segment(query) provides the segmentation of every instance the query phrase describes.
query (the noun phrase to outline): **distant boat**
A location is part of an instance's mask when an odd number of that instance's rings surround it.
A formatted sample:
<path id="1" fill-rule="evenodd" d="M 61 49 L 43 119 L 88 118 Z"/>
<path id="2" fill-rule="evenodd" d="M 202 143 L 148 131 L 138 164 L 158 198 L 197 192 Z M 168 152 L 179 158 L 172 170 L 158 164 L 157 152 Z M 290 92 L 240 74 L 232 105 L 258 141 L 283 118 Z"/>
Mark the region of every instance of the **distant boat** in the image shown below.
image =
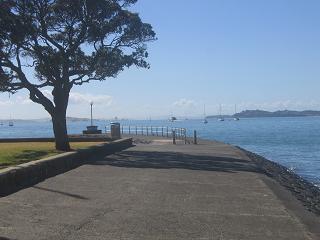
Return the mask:
<path id="1" fill-rule="evenodd" d="M 171 117 L 170 116 L 169 121 L 173 122 L 177 120 L 177 118 L 175 117 Z"/>
<path id="2" fill-rule="evenodd" d="M 10 116 L 9 124 L 7 124 L 11 127 L 14 126 L 14 122 L 13 124 L 11 113 Z"/>
<path id="3" fill-rule="evenodd" d="M 239 118 L 235 116 L 237 114 L 237 109 L 235 104 L 235 111 L 234 115 L 235 117 L 234 118 L 235 121 L 239 121 L 240 119 Z"/>
<path id="4" fill-rule="evenodd" d="M 206 124 L 208 123 L 207 117 L 206 117 L 205 104 L 204 106 L 204 118 L 203 123 Z"/>
<path id="5" fill-rule="evenodd" d="M 224 121 L 224 118 L 222 116 L 222 107 L 220 103 L 220 108 L 218 121 Z"/>

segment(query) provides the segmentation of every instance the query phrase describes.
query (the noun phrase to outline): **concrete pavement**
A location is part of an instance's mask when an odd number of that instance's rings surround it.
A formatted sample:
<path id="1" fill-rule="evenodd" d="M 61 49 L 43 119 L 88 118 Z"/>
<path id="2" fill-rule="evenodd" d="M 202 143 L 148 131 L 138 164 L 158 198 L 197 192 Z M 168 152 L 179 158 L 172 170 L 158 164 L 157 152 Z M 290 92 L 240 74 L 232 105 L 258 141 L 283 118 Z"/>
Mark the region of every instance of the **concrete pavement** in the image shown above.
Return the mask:
<path id="1" fill-rule="evenodd" d="M 0 236 L 13 239 L 158 239 L 319 239 L 319 233 L 316 226 L 320 226 L 319 218 L 305 211 L 293 197 L 274 181 L 263 174 L 255 164 L 241 151 L 234 147 L 217 142 L 202 141 L 199 145 L 173 145 L 164 138 L 147 143 L 139 143 L 133 148 L 102 158 L 92 158 L 90 163 L 68 172 L 49 179 L 41 183 L 0 199 Z"/>

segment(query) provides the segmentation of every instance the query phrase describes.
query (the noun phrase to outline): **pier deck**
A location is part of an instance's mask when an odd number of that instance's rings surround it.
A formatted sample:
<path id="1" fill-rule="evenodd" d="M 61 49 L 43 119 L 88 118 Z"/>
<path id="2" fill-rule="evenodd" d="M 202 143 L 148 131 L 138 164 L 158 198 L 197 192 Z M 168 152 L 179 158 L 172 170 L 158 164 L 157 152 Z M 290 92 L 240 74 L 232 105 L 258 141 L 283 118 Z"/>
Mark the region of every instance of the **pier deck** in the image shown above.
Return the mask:
<path id="1" fill-rule="evenodd" d="M 261 173 L 258 167 L 240 149 L 218 142 L 200 141 L 200 145 L 182 144 L 173 145 L 168 140 L 147 138 L 147 141 L 138 141 L 136 146 L 121 152 L 103 158 L 93 157 L 90 163 L 68 172 L 49 179 L 41 183 L 0 199 L 0 237 L 12 239 L 141 239 L 300 239 L 318 239 L 317 227 L 320 222 L 319 218 L 308 212 L 284 189 L 270 178 Z"/>

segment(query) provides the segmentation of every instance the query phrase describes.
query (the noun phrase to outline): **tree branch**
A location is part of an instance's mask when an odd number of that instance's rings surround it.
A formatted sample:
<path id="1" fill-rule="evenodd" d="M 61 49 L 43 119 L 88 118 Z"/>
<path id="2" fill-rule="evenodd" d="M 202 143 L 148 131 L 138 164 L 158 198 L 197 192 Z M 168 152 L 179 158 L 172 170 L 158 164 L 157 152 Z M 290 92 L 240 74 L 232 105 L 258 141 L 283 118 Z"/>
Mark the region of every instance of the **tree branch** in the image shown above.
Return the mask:
<path id="1" fill-rule="evenodd" d="M 21 82 L 19 83 L 15 83 L 16 87 L 18 90 L 24 88 L 28 89 L 28 90 L 30 94 L 30 98 L 31 100 L 44 106 L 46 110 L 50 113 L 53 113 L 54 109 L 54 106 L 52 102 L 46 97 L 44 95 L 37 87 L 38 86 L 34 85 L 28 81 L 26 77 L 21 68 L 15 65 L 8 59 L 6 59 L 6 61 L 2 63 L 2 65 L 9 68 L 17 74 Z"/>

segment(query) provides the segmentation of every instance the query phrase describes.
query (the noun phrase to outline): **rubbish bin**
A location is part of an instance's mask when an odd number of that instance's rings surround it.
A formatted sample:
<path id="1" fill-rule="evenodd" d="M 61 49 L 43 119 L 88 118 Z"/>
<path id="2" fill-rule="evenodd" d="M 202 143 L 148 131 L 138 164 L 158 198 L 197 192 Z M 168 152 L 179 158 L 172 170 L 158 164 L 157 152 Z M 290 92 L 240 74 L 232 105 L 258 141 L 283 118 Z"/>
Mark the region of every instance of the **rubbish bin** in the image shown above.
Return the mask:
<path id="1" fill-rule="evenodd" d="M 110 124 L 111 132 L 111 138 L 114 139 L 119 139 L 121 138 L 120 127 L 120 123 L 115 122 L 111 122 Z"/>

